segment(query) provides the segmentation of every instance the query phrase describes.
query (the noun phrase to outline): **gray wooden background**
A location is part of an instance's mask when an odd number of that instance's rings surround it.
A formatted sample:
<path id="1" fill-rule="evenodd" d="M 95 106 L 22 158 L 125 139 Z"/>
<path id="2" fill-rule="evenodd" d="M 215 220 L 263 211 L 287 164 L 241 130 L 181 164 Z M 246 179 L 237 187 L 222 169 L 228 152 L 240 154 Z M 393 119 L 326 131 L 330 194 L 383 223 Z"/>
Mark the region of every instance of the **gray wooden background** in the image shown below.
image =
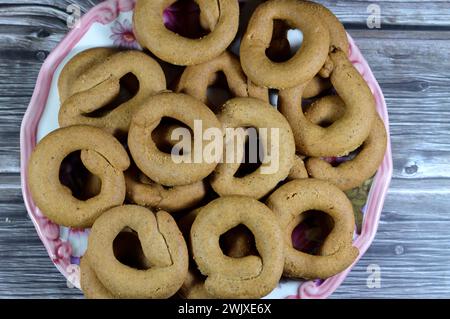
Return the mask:
<path id="1" fill-rule="evenodd" d="M 450 297 L 450 36 L 450 1 L 365 1 L 361 0 L 333 1 L 321 1 L 333 10 L 345 24 L 370 64 L 383 89 L 389 108 L 394 159 L 394 177 L 383 212 L 380 227 L 375 242 L 333 297 L 338 298 L 429 298 Z M 65 280 L 51 263 L 26 213 L 21 194 L 19 168 L 19 129 L 22 118 L 31 97 L 36 79 L 43 60 L 67 32 L 66 20 L 68 16 L 66 9 L 69 4 L 78 3 L 84 12 L 100 1 L 95 0 L 0 0 L 0 298 L 80 298 L 81 294 L 76 290 L 67 288 Z M 367 288 L 367 267 L 372 264 L 381 266 L 381 288 Z M 368 9 L 369 4 L 379 5 L 381 10 L 381 29 L 367 28 Z"/>

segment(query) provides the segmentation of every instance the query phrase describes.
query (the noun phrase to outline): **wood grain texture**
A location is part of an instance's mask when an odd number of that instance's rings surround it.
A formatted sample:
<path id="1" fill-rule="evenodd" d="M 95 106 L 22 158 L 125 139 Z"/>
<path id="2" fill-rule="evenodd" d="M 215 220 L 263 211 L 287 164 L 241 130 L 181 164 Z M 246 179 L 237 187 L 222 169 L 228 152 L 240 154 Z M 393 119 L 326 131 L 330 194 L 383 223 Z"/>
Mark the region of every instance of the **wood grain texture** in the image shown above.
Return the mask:
<path id="1" fill-rule="evenodd" d="M 450 105 L 450 80 L 447 73 L 450 68 L 450 1 L 356 1 L 320 1 L 332 9 L 344 22 L 371 66 L 385 94 L 389 110 L 394 162 L 394 177 L 384 209 L 376 239 L 369 250 L 332 298 L 429 298 L 450 297 Z M 39 69 L 46 56 L 57 44 L 66 33 L 67 5 L 75 2 L 85 11 L 98 1 L 47 0 L 43 1 L 25 0 L 0 0 L 0 259 L 0 298 L 80 298 L 79 291 L 67 288 L 66 282 L 50 261 L 26 213 L 21 196 L 19 169 L 19 130 L 21 121 L 32 94 Z M 373 2 L 381 6 L 382 27 L 379 31 L 366 28 L 367 6 Z M 372 264 L 381 266 L 381 289 L 367 288 L 367 267 Z"/>
<path id="2" fill-rule="evenodd" d="M 369 15 L 373 13 L 373 5 L 379 6 L 381 28 L 406 29 L 431 29 L 448 27 L 450 22 L 449 18 L 450 10 L 450 5 L 449 1 L 441 0 L 434 1 L 424 0 L 409 1 L 401 0 L 381 0 L 376 1 L 352 0 L 339 1 L 331 0 L 321 0 L 320 2 L 332 10 L 347 27 L 362 27 L 366 26 Z"/>

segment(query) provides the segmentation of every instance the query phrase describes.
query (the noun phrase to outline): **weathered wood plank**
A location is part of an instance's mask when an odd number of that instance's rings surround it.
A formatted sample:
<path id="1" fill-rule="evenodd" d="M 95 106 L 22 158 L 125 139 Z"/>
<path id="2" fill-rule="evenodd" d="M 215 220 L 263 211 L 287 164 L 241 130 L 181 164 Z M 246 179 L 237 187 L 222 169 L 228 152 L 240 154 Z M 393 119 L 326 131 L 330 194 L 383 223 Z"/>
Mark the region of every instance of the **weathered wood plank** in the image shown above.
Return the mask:
<path id="1" fill-rule="evenodd" d="M 447 88 L 450 84 L 446 69 L 450 69 L 449 56 L 450 32 L 415 32 L 407 31 L 387 32 L 381 31 L 353 31 L 349 32 L 354 35 L 359 46 L 372 68 L 381 85 L 387 101 L 390 118 L 394 163 L 394 177 L 407 179 L 440 178 L 450 178 L 450 124 L 448 120 L 450 116 L 450 110 L 447 106 L 450 99 L 450 93 Z"/>
<path id="2" fill-rule="evenodd" d="M 16 174 L 0 174 L 0 257 L 2 261 L 0 268 L 0 298 L 15 298 L 19 297 L 42 298 L 67 298 L 81 296 L 76 289 L 69 289 L 64 278 L 54 266 L 47 254 L 44 247 L 40 241 L 34 228 L 26 213 L 21 195 L 20 182 L 20 176 Z"/>
<path id="3" fill-rule="evenodd" d="M 419 26 L 424 28 L 449 27 L 450 5 L 449 1 L 443 0 L 432 0 L 419 1 L 397 0 L 393 1 L 377 0 L 348 0 L 344 1 L 322 0 L 319 2 L 331 9 L 344 23 L 350 26 L 365 27 L 370 14 L 374 12 L 371 6 L 376 5 L 380 7 L 380 19 L 382 28 Z M 0 9 L 0 15 L 6 15 L 20 13 L 25 16 L 30 16 L 38 14 L 57 16 L 65 19 L 67 16 L 67 7 L 72 4 L 76 4 L 80 6 L 81 11 L 85 12 L 94 5 L 101 2 L 101 0 L 63 0 L 59 1 L 49 0 L 42 1 L 34 0 L 22 0 L 18 1 L 8 0 L 3 0 Z"/>
<path id="4" fill-rule="evenodd" d="M 407 28 L 413 27 L 432 28 L 449 27 L 450 2 L 445 0 L 441 1 L 433 1 L 427 0 L 423 1 L 387 0 L 377 0 L 373 1 L 369 0 L 355 0 L 343 1 L 321 0 L 320 3 L 326 6 L 334 12 L 345 25 L 366 28 L 369 16 L 378 11 L 374 11 L 374 5 L 379 6 L 381 28 Z"/>
<path id="5" fill-rule="evenodd" d="M 103 1 L 101 0 L 43 0 L 21 0 L 17 1 L 13 0 L 2 0 L 0 5 L 0 9 L 7 8 L 16 8 L 17 11 L 22 10 L 22 13 L 30 15 L 37 10 L 44 10 L 41 8 L 54 9 L 66 12 L 68 6 L 75 4 L 75 5 L 79 6 L 82 12 L 85 12 L 94 6 Z"/>
<path id="6" fill-rule="evenodd" d="M 376 239 L 368 252 L 352 271 L 343 285 L 339 288 L 334 297 L 353 297 L 370 298 L 374 297 L 385 298 L 441 298 L 449 296 L 450 280 L 450 269 L 448 268 L 450 237 L 448 230 L 450 223 L 450 198 L 448 194 L 449 186 L 447 182 L 447 193 L 415 193 L 413 188 L 408 192 L 397 193 L 395 188 L 390 192 L 384 208 L 379 230 Z M 381 289 L 369 289 L 366 284 L 368 274 L 366 273 L 367 267 L 372 264 L 378 264 L 381 269 Z"/>

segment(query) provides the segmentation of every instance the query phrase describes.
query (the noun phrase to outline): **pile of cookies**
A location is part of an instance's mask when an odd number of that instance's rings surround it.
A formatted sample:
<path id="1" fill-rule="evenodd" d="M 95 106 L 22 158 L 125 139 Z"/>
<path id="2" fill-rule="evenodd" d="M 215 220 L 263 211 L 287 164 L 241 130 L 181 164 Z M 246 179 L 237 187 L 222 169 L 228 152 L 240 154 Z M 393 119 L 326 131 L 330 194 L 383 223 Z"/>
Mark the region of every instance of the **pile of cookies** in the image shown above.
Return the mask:
<path id="1" fill-rule="evenodd" d="M 58 85 L 61 102 L 59 121 L 61 128 L 49 134 L 36 147 L 29 162 L 29 185 L 34 201 L 44 215 L 57 224 L 79 228 L 91 228 L 87 252 L 81 261 L 81 287 L 87 298 L 168 298 L 176 295 L 185 298 L 261 298 L 277 287 L 281 277 L 312 279 L 326 279 L 345 270 L 357 259 L 359 252 L 352 244 L 355 223 L 352 205 L 343 191 L 357 187 L 375 174 L 384 156 L 387 140 L 385 126 L 376 111 L 374 98 L 367 84 L 348 59 L 349 45 L 344 27 L 328 9 L 314 2 L 295 0 L 268 0 L 256 8 L 241 39 L 239 58 L 228 51 L 238 32 L 240 13 L 238 0 L 195 0 L 200 8 L 199 22 L 207 35 L 196 39 L 183 37 L 165 27 L 162 12 L 176 0 L 138 0 L 134 13 L 135 34 L 144 51 L 120 51 L 110 48 L 94 48 L 76 55 L 62 70 Z M 243 164 L 211 161 L 189 162 L 174 162 L 171 152 L 176 143 L 172 133 L 181 126 L 195 132 L 195 121 L 202 121 L 201 134 L 212 128 L 224 133 L 227 128 L 276 128 L 279 133 L 279 165 L 275 173 L 263 173 L 264 163 L 242 175 L 238 173 Z M 322 212 L 330 216 L 329 231 L 316 254 L 298 250 L 292 244 L 292 231 L 308 217 Z M 213 105 L 207 96 L 208 88 L 218 81 L 220 72 L 224 74 L 232 97 L 219 107 Z M 85 177 L 77 190 L 63 178 L 62 165 L 73 155 L 82 164 L 83 172 L 72 169 L 72 175 Z M 168 87 L 162 65 L 183 66 L 177 84 Z M 303 32 L 303 44 L 296 53 L 291 54 L 287 33 L 291 28 Z M 278 90 L 278 109 L 269 105 L 269 90 Z M 349 161 L 334 166 L 328 159 L 350 155 Z M 202 145 L 192 142 L 192 152 Z"/>

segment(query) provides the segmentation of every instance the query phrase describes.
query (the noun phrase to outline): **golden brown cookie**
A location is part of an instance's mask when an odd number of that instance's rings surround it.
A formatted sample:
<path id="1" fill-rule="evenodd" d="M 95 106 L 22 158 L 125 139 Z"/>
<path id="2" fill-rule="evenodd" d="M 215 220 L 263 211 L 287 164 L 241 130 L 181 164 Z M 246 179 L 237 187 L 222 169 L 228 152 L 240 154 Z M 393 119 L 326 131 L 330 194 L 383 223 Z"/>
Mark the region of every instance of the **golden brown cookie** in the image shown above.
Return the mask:
<path id="1" fill-rule="evenodd" d="M 347 190 L 358 187 L 375 174 L 384 158 L 387 145 L 387 135 L 385 126 L 378 113 L 371 131 L 368 137 L 364 142 L 361 149 L 356 157 L 335 167 L 321 158 L 311 158 L 307 160 L 306 167 L 310 175 L 314 178 L 328 181 L 336 185 L 343 190 Z M 332 99 L 335 103 L 323 103 L 319 101 L 311 106 L 305 114 L 306 118 L 313 123 L 317 124 L 322 122 L 333 123 L 342 117 L 346 111 L 345 105 L 340 98 L 337 96 Z"/>
<path id="2" fill-rule="evenodd" d="M 315 9 L 310 12 L 315 15 L 316 15 L 317 19 L 323 23 L 328 29 L 330 37 L 330 49 L 335 48 L 339 48 L 345 53 L 349 52 L 349 45 L 346 31 L 342 24 L 332 12 L 320 4 L 308 1 L 303 1 Z M 274 30 L 272 38 L 272 44 L 267 51 L 267 55 L 277 62 L 281 62 L 277 60 L 279 56 L 284 57 L 289 56 L 290 46 L 287 36 L 288 35 L 289 25 L 279 20 L 274 20 Z M 319 74 L 314 77 L 305 88 L 303 95 L 303 98 L 310 98 L 318 95 L 332 86 L 328 78 L 332 70 L 333 66 L 331 61 L 328 57 L 324 65 L 320 71 Z"/>
<path id="3" fill-rule="evenodd" d="M 259 138 L 265 149 L 268 156 L 272 157 L 270 160 L 263 164 L 255 171 L 243 177 L 234 177 L 241 164 L 240 161 L 227 161 L 218 165 L 211 178 L 211 184 L 214 190 L 221 196 L 232 195 L 242 195 L 252 197 L 258 199 L 264 196 L 277 186 L 278 183 L 287 177 L 294 163 L 295 155 L 295 151 L 294 140 L 291 129 L 284 117 L 275 109 L 270 105 L 259 100 L 251 98 L 235 98 L 226 103 L 218 116 L 225 131 L 229 128 L 244 128 L 253 127 L 257 129 L 265 129 L 267 134 L 260 134 Z M 235 146 L 244 148 L 243 144 Z M 231 140 L 233 136 L 225 136 Z"/>
<path id="4" fill-rule="evenodd" d="M 254 97 L 262 100 L 268 102 L 268 89 L 263 89 L 257 90 L 254 85 L 249 89 L 248 81 L 240 65 L 239 59 L 229 52 L 224 52 L 219 56 L 207 62 L 193 66 L 188 66 L 183 73 L 177 87 L 177 92 L 188 94 L 198 99 L 210 107 L 213 111 L 217 111 L 208 100 L 207 94 L 207 90 L 217 79 L 218 72 L 223 72 L 226 78 L 230 91 L 234 97 Z"/>
<path id="5" fill-rule="evenodd" d="M 205 287 L 208 293 L 217 298 L 260 298 L 266 296 L 277 286 L 283 270 L 284 256 L 282 233 L 272 212 L 263 204 L 251 198 L 240 196 L 229 196 L 220 198 L 203 207 L 192 225 L 191 234 L 191 241 L 194 259 L 201 273 L 206 276 Z M 220 235 L 241 224 L 247 226 L 254 235 L 257 249 L 260 256 L 248 256 L 241 258 L 232 258 L 223 254 L 219 244 Z"/>
<path id="6" fill-rule="evenodd" d="M 348 37 L 345 29 L 343 25 L 335 15 L 327 8 L 321 4 L 310 1 L 310 3 L 315 6 L 315 13 L 319 19 L 323 22 L 328 29 L 330 34 L 330 49 L 337 48 L 341 50 L 347 55 L 349 51 L 349 46 Z"/>
<path id="7" fill-rule="evenodd" d="M 130 267 L 143 270 L 148 269 L 152 266 L 142 250 L 142 249 L 138 235 L 132 230 L 128 228 L 124 228 L 117 236 L 112 243 L 114 255 L 119 262 L 121 262 Z M 84 295 L 88 299 L 113 299 L 118 298 L 105 288 L 98 278 L 95 272 L 90 265 L 88 260 L 88 256 L 85 254 L 81 260 L 80 265 L 81 274 L 80 279 L 81 289 Z"/>
<path id="8" fill-rule="evenodd" d="M 72 126 L 54 131 L 45 137 L 36 147 L 29 161 L 29 186 L 34 201 L 44 215 L 54 222 L 61 225 L 80 228 L 90 227 L 99 216 L 108 209 L 123 204 L 125 197 L 125 182 L 123 173 L 131 163 L 125 150 L 119 142 L 112 136 L 98 128 L 86 126 Z M 62 161 L 70 154 L 81 149 L 81 159 L 86 168 L 93 174 L 99 177 L 102 181 L 101 192 L 96 196 L 85 201 L 81 201 L 72 196 L 71 190 L 61 184 L 59 174 Z"/>
<path id="9" fill-rule="evenodd" d="M 325 279 L 343 271 L 353 263 L 359 254 L 358 249 L 352 246 L 352 241 L 355 225 L 352 205 L 344 193 L 335 186 L 328 182 L 312 179 L 303 179 L 290 182 L 277 189 L 267 200 L 267 205 L 276 215 L 281 228 L 284 234 L 284 243 L 286 254 L 284 270 L 284 276 L 309 279 Z M 304 213 L 309 211 L 322 211 L 330 216 L 334 222 L 334 226 L 323 244 L 319 255 L 312 255 L 296 250 L 292 243 L 292 233 Z"/>
<path id="10" fill-rule="evenodd" d="M 163 22 L 163 13 L 165 9 L 175 2 L 175 0 L 156 0 L 152 1 L 138 0 L 134 12 L 134 24 L 136 36 L 141 46 L 148 49 L 154 54 L 161 59 L 172 64 L 179 65 L 193 65 L 202 63 L 210 60 L 218 56 L 227 49 L 237 34 L 239 22 L 239 6 L 237 0 L 218 0 L 218 8 L 219 12 L 217 12 L 217 6 L 210 1 L 197 1 L 200 7 L 200 10 L 204 12 L 201 16 L 202 25 L 207 27 L 212 30 L 209 34 L 199 39 L 191 39 L 183 37 L 167 29 Z M 209 11 L 208 16 L 205 13 Z"/>
<path id="11" fill-rule="evenodd" d="M 241 225 L 232 229 L 221 236 L 223 239 L 221 246 L 225 255 L 234 258 L 242 258 L 254 253 L 254 247 L 255 245 L 252 233 Z M 198 270 L 193 259 L 189 268 L 188 275 L 179 292 L 180 296 L 186 299 L 210 299 L 214 297 L 208 293 L 204 286 L 206 278 Z M 201 209 L 201 207 L 191 212 L 180 220 L 178 224 L 188 244 L 189 253 L 192 253 L 192 249 L 190 241 L 190 230 Z"/>
<path id="12" fill-rule="evenodd" d="M 183 94 L 165 92 L 154 96 L 150 98 L 142 104 L 140 109 L 134 116 L 132 120 L 128 138 L 128 143 L 132 156 L 140 170 L 152 180 L 165 186 L 180 186 L 192 184 L 200 181 L 206 177 L 214 170 L 217 165 L 217 161 L 209 162 L 202 156 L 198 162 L 190 156 L 191 162 L 175 162 L 173 156 L 159 150 L 151 137 L 153 131 L 164 117 L 175 119 L 182 122 L 195 132 L 195 121 L 201 121 L 202 127 L 202 133 L 211 128 L 218 129 L 222 128 L 217 118 L 211 110 L 205 105 L 193 97 Z M 203 156 L 195 143 L 190 155 L 195 155 L 196 152 Z M 198 139 L 206 144 L 206 141 L 202 141 L 202 135 Z"/>
<path id="13" fill-rule="evenodd" d="M 95 222 L 90 233 L 87 255 L 89 264 L 95 273 L 100 283 L 117 298 L 168 298 L 175 294 L 181 286 L 187 274 L 188 264 L 188 256 L 186 244 L 174 220 L 168 213 L 161 211 L 155 214 L 143 207 L 128 205 L 114 208 L 107 212 Z M 137 232 L 145 256 L 152 266 L 147 269 L 136 269 L 123 264 L 115 256 L 112 243 L 121 231 L 127 227 Z"/>
<path id="14" fill-rule="evenodd" d="M 204 181 L 200 181 L 190 185 L 170 187 L 165 187 L 152 181 L 136 168 L 132 168 L 125 172 L 125 179 L 127 187 L 127 199 L 133 203 L 143 206 L 159 210 L 164 210 L 173 213 L 193 208 L 203 200 L 206 195 L 206 186 Z"/>
<path id="15" fill-rule="evenodd" d="M 75 93 L 79 93 L 73 91 L 74 88 L 73 83 L 84 73 L 96 65 L 103 62 L 107 58 L 116 53 L 117 53 L 117 50 L 110 48 L 93 48 L 81 52 L 73 57 L 64 67 L 62 70 L 58 80 L 58 87 L 61 105 L 71 96 Z"/>
<path id="16" fill-rule="evenodd" d="M 330 44 L 330 36 L 326 27 L 313 13 L 316 9 L 311 3 L 294 0 L 270 0 L 257 7 L 251 18 L 241 44 L 240 53 L 242 68 L 250 80 L 259 86 L 278 89 L 284 89 L 291 88 L 303 83 L 309 82 L 320 70 L 326 61 Z M 271 61 L 266 54 L 266 49 L 270 47 L 273 30 L 273 20 L 283 20 L 292 28 L 301 30 L 303 34 L 303 43 L 301 49 L 290 59 L 284 62 L 278 63 Z"/>
<path id="17" fill-rule="evenodd" d="M 336 91 L 346 105 L 346 113 L 329 127 L 322 127 L 307 120 L 301 108 L 304 84 L 291 89 L 280 91 L 279 96 L 280 111 L 286 118 L 290 124 L 294 133 L 298 153 L 315 157 L 340 156 L 346 155 L 360 146 L 368 136 L 376 115 L 375 100 L 370 89 L 365 81 L 343 52 L 338 49 L 329 54 L 334 66 L 331 76 L 331 81 Z M 321 103 L 332 103 L 333 97 L 323 97 Z"/>
<path id="18" fill-rule="evenodd" d="M 327 28 L 329 32 L 330 36 L 330 51 L 337 48 L 343 51 L 347 55 L 349 51 L 349 44 L 347 34 L 344 27 L 337 17 L 328 9 L 324 6 L 318 3 L 308 1 L 314 8 L 313 12 L 316 16 Z M 334 66 L 331 59 L 327 59 L 323 68 L 319 73 L 321 77 L 328 78 L 332 71 Z"/>
<path id="19" fill-rule="evenodd" d="M 125 51 L 108 56 L 104 61 L 95 65 L 82 74 L 78 78 L 72 85 L 72 91 L 77 93 L 66 99 L 59 110 L 59 123 L 62 127 L 79 124 L 94 126 L 101 128 L 113 134 L 128 132 L 131 118 L 134 113 L 148 97 L 166 89 L 165 75 L 157 62 L 142 52 L 136 51 Z M 93 115 L 94 112 L 98 112 L 116 99 L 120 92 L 120 79 L 131 73 L 139 80 L 139 89 L 135 96 L 111 110 L 106 110 L 97 114 Z"/>

